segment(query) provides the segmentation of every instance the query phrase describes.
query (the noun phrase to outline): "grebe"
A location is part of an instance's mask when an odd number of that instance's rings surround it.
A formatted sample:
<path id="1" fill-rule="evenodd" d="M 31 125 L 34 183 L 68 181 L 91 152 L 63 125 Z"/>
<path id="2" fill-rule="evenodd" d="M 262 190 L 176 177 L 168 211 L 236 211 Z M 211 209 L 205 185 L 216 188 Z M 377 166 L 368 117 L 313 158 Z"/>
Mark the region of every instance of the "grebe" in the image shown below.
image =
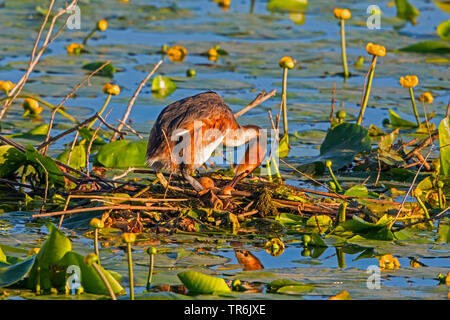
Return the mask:
<path id="1" fill-rule="evenodd" d="M 157 172 L 157 176 L 164 187 L 168 187 L 167 181 L 162 174 L 162 170 L 181 174 L 198 193 L 206 189 L 191 174 L 208 160 L 215 149 L 222 143 L 226 146 L 233 147 L 248 144 L 245 154 L 235 171 L 235 176 L 229 186 L 234 186 L 236 182 L 245 177 L 261 164 L 264 158 L 266 147 L 265 143 L 260 143 L 260 127 L 253 125 L 240 126 L 230 108 L 217 93 L 209 91 L 174 102 L 162 110 L 151 130 L 149 137 L 147 151 L 147 163 Z"/>

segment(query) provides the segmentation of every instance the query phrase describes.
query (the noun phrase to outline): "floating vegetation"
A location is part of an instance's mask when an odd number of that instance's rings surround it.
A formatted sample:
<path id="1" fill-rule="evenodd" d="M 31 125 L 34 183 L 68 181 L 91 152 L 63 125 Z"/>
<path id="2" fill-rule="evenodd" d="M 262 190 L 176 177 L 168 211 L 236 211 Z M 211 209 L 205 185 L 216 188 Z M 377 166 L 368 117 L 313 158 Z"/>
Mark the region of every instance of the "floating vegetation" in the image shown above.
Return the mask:
<path id="1" fill-rule="evenodd" d="M 81 2 L 84 29 L 65 32 L 64 18 L 74 0 L 61 9 L 37 7 L 32 0 L 8 1 L 0 10 L 3 26 L 0 70 L 0 299 L 168 299 L 261 299 L 310 298 L 340 300 L 375 298 L 381 299 L 416 298 L 447 299 L 448 265 L 450 176 L 450 127 L 448 97 L 448 21 L 436 20 L 447 7 L 444 2 L 428 3 L 422 13 L 407 1 L 395 1 L 396 16 L 383 15 L 383 30 L 366 31 L 366 8 L 358 2 L 348 2 L 348 9 L 329 9 L 329 2 L 314 2 L 314 16 L 307 13 L 308 2 L 303 0 L 248 2 L 247 14 L 244 2 L 218 1 L 211 7 L 182 2 L 172 5 L 123 2 L 97 10 L 102 1 Z M 234 177 L 238 166 L 233 152 L 225 153 L 219 148 L 193 175 L 204 190 L 196 191 L 183 175 L 149 169 L 146 160 L 148 131 L 163 107 L 188 96 L 216 89 L 242 124 L 255 123 L 272 131 L 264 163 L 244 179 Z M 366 273 L 372 269 L 383 275 L 381 284 L 390 290 L 369 290 Z M 409 293 L 390 278 L 407 279 L 413 293 Z M 340 31 L 342 52 L 336 51 L 336 36 Z M 138 42 L 142 35 L 152 37 L 152 44 Z M 372 59 L 369 66 L 361 54 L 365 51 Z M 425 29 L 423 20 L 437 22 Z M 41 23 L 42 31 L 31 34 Z M 408 101 L 403 88 L 409 88 Z"/>

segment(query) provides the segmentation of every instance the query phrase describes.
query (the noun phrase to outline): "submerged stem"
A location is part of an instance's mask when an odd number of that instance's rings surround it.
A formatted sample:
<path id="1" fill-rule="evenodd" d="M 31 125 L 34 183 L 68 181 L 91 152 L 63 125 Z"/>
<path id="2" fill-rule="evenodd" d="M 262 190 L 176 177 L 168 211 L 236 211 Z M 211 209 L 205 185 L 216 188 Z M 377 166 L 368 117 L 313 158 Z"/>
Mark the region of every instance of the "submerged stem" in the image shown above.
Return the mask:
<path id="1" fill-rule="evenodd" d="M 369 76 L 367 87 L 365 91 L 364 97 L 359 116 L 357 122 L 358 125 L 361 125 L 367 104 L 370 93 L 371 86 L 377 59 L 377 56 L 374 55 L 373 58 L 370 71 Z"/>

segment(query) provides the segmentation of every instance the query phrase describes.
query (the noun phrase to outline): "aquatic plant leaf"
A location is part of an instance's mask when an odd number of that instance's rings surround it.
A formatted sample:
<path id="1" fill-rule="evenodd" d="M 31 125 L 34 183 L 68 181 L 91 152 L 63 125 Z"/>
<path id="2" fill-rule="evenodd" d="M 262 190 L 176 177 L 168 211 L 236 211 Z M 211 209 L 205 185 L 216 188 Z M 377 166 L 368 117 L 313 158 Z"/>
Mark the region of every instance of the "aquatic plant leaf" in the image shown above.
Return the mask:
<path id="1" fill-rule="evenodd" d="M 337 169 L 339 169 L 349 164 L 357 154 L 364 152 L 369 152 L 371 149 L 371 145 L 370 138 L 368 134 L 368 130 L 356 124 L 350 123 L 343 123 L 331 129 L 328 133 L 320 147 L 320 156 L 315 159 L 315 161 L 321 160 L 321 161 L 325 162 L 325 160 L 332 160 L 332 166 Z"/>
<path id="2" fill-rule="evenodd" d="M 276 154 L 279 158 L 283 158 L 288 156 L 289 154 L 290 147 L 289 144 L 289 135 L 285 134 L 287 135 L 283 135 L 283 136 L 279 142 Z"/>
<path id="3" fill-rule="evenodd" d="M 152 91 L 155 96 L 161 98 L 167 97 L 175 91 L 177 87 L 175 83 L 169 78 L 164 76 L 158 75 L 153 79 L 152 84 Z"/>
<path id="4" fill-rule="evenodd" d="M 438 128 L 439 134 L 440 156 L 440 174 L 444 176 L 450 176 L 450 118 L 448 117 L 443 119 L 440 123 Z"/>
<path id="5" fill-rule="evenodd" d="M 71 156 L 69 165 L 73 168 L 77 169 L 84 168 L 86 165 L 86 150 L 84 144 L 80 144 L 82 145 L 77 145 L 73 148 L 72 153 L 71 153 L 69 148 L 67 149 L 57 157 L 57 161 L 58 160 L 63 163 L 67 163 L 67 162 L 70 152 Z"/>
<path id="6" fill-rule="evenodd" d="M 364 198 L 369 198 L 369 194 L 368 190 L 365 186 L 361 185 L 357 185 L 353 186 L 345 191 L 344 195 L 348 196 Z"/>
<path id="7" fill-rule="evenodd" d="M 437 30 L 436 28 L 437 33 L 443 40 L 450 41 L 450 20 L 447 20 L 438 25 Z"/>
<path id="8" fill-rule="evenodd" d="M 108 289 L 97 272 L 93 266 L 87 266 L 84 262 L 84 257 L 76 252 L 68 251 L 64 256 L 58 263 L 59 266 L 63 266 L 68 267 L 72 265 L 78 266 L 81 272 L 80 279 L 85 292 L 97 294 L 109 295 Z M 124 288 L 120 284 L 118 280 L 111 273 L 100 266 L 100 268 L 108 281 L 115 294 L 124 294 L 125 292 Z M 66 275 L 65 279 L 70 275 Z M 64 271 L 67 272 L 67 269 Z"/>
<path id="9" fill-rule="evenodd" d="M 9 145 L 0 146 L 0 177 L 5 177 L 13 173 L 24 164 L 24 162 L 26 159 L 25 155 L 14 147 Z"/>
<path id="10" fill-rule="evenodd" d="M 80 136 L 87 141 L 90 141 L 92 138 L 94 134 L 94 130 L 93 130 L 86 128 L 81 128 L 79 131 Z M 103 145 L 107 143 L 97 134 L 95 137 L 95 139 L 92 145 L 93 147 Z"/>
<path id="11" fill-rule="evenodd" d="M 9 286 L 25 278 L 30 271 L 34 263 L 36 256 L 35 255 L 13 265 L 8 266 L 0 267 L 0 288 Z"/>
<path id="12" fill-rule="evenodd" d="M 448 13 L 450 13 L 450 2 L 443 0 L 445 1 L 440 1 L 434 0 L 436 1 L 433 1 L 437 7 L 444 11 Z"/>
<path id="13" fill-rule="evenodd" d="M 3 263 L 8 264 L 6 256 L 0 246 L 0 263 Z"/>
<path id="14" fill-rule="evenodd" d="M 313 286 L 304 284 L 300 284 L 298 285 L 290 285 L 284 286 L 278 289 L 276 292 L 282 294 L 295 294 L 304 293 L 315 289 Z"/>
<path id="15" fill-rule="evenodd" d="M 417 124 L 405 119 L 401 118 L 396 112 L 391 109 L 389 109 L 390 123 L 393 127 L 408 128 L 417 128 Z"/>
<path id="16" fill-rule="evenodd" d="M 434 53 L 441 54 L 450 53 L 450 46 L 443 42 L 437 41 L 424 41 L 408 46 L 397 50 L 400 51 L 405 52 L 426 53 Z"/>
<path id="17" fill-rule="evenodd" d="M 104 67 L 98 72 L 94 75 L 100 76 L 111 77 L 113 77 L 115 72 L 118 71 L 114 65 L 110 63 Z M 86 64 L 83 65 L 82 68 L 89 71 L 94 71 L 103 65 L 106 61 L 102 62 L 94 62 Z"/>
<path id="18" fill-rule="evenodd" d="M 395 4 L 397 9 L 397 17 L 411 22 L 411 23 L 416 24 L 415 18 L 419 15 L 419 11 L 406 0 L 395 0 Z"/>
<path id="19" fill-rule="evenodd" d="M 95 165 L 97 165 L 109 168 L 118 168 L 141 167 L 146 167 L 146 158 L 147 142 L 143 140 L 134 142 L 129 140 L 117 140 L 101 146 L 95 158 Z"/>
<path id="20" fill-rule="evenodd" d="M 320 235 L 316 233 L 312 233 L 311 236 L 311 241 L 309 244 L 308 242 L 308 246 L 320 247 L 328 247 L 327 245 Z"/>
<path id="21" fill-rule="evenodd" d="M 39 252 L 36 256 L 36 261 L 27 280 L 27 287 L 31 289 L 35 289 L 37 284 L 39 283 L 41 289 L 46 290 L 51 289 L 52 285 L 50 266 L 59 264 L 58 263 L 64 256 L 72 248 L 70 240 L 52 223 L 47 223 L 46 226 L 50 232 L 47 238 L 40 248 Z"/>
<path id="22" fill-rule="evenodd" d="M 36 144 L 44 141 L 46 137 L 48 131 L 49 125 L 47 124 L 43 124 L 45 125 L 40 125 L 34 128 L 33 128 L 26 132 L 13 134 L 7 136 L 8 138 L 12 138 L 16 141 L 20 143 L 25 145 L 28 144 Z"/>
<path id="23" fill-rule="evenodd" d="M 287 279 L 276 279 L 278 280 L 274 280 L 267 285 L 268 292 L 269 291 L 276 291 L 281 288 L 285 286 L 304 285 L 301 283 L 293 280 Z"/>
<path id="24" fill-rule="evenodd" d="M 353 216 L 351 220 L 347 220 L 341 223 L 334 229 L 333 234 L 338 236 L 347 237 L 368 239 L 375 240 L 387 240 L 389 241 L 394 239 L 394 235 L 388 228 L 389 222 L 390 224 L 392 218 L 385 215 L 376 223 L 370 223 L 365 221 L 358 217 Z"/>
<path id="25" fill-rule="evenodd" d="M 203 274 L 199 272 L 193 271 L 185 271 L 177 274 L 178 277 L 187 288 L 191 292 L 199 294 L 209 294 L 224 293 L 231 292 L 231 290 L 226 283 L 224 279 L 221 278 Z"/>
<path id="26" fill-rule="evenodd" d="M 314 216 L 311 216 L 306 222 L 306 226 L 308 229 L 308 231 L 314 230 L 311 232 L 319 233 L 323 234 L 325 232 L 330 228 L 332 224 L 332 220 L 329 216 L 325 215 L 318 215 Z"/>
<path id="27" fill-rule="evenodd" d="M 46 176 L 48 172 L 48 182 L 50 187 L 54 186 L 57 187 L 65 187 L 65 181 L 62 173 L 56 164 L 53 159 L 48 156 L 44 156 L 37 152 L 35 148 L 31 145 L 27 145 L 25 154 L 28 163 L 34 167 L 39 174 L 40 184 L 46 184 Z M 45 170 L 41 167 L 44 166 Z M 47 172 L 46 174 L 45 169 Z"/>
<path id="28" fill-rule="evenodd" d="M 308 0 L 269 0 L 268 4 L 267 5 L 267 9 L 268 11 L 277 12 L 291 12 L 289 13 L 296 12 L 304 12 L 306 9 L 308 4 Z"/>
<path id="29" fill-rule="evenodd" d="M 381 140 L 379 144 L 378 145 L 380 149 L 380 150 L 389 151 L 391 150 L 392 145 L 397 137 L 398 137 L 399 131 L 397 128 L 396 130 L 395 130 L 389 134 L 381 136 Z"/>

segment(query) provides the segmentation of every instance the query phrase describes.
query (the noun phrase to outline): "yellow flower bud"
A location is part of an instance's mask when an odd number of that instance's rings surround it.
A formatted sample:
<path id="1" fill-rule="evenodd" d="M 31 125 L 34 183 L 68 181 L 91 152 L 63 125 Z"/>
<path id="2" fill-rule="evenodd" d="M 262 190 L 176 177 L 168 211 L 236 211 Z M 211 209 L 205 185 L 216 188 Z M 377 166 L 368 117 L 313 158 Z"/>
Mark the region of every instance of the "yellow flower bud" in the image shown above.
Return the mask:
<path id="1" fill-rule="evenodd" d="M 100 229 L 104 228 L 104 223 L 101 219 L 95 218 L 93 218 L 90 222 L 90 227 L 96 229 Z"/>
<path id="2" fill-rule="evenodd" d="M 15 86 L 15 84 L 10 81 L 0 81 L 0 90 L 6 92 L 12 90 Z"/>
<path id="3" fill-rule="evenodd" d="M 127 243 L 132 243 L 136 241 L 136 234 L 134 233 L 123 233 L 122 236 L 122 240 Z"/>
<path id="4" fill-rule="evenodd" d="M 106 94 L 115 95 L 115 96 L 119 94 L 120 92 L 120 87 L 118 85 L 114 85 L 109 83 L 106 83 L 103 88 L 103 92 Z"/>
<path id="5" fill-rule="evenodd" d="M 170 48 L 169 49 L 167 53 L 167 54 L 170 60 L 176 62 L 180 62 L 184 61 L 187 55 L 187 51 L 184 47 L 180 46 L 175 46 Z"/>
<path id="6" fill-rule="evenodd" d="M 102 32 L 106 30 L 108 28 L 108 24 L 106 20 L 104 19 L 97 21 L 97 27 L 96 25 L 97 30 L 102 31 Z"/>
<path id="7" fill-rule="evenodd" d="M 390 254 L 386 255 L 384 255 L 379 258 L 379 265 L 381 269 L 396 269 L 400 268 L 400 264 L 397 258 L 395 258 Z"/>
<path id="8" fill-rule="evenodd" d="M 68 53 L 69 54 L 80 54 L 82 52 L 83 46 L 82 44 L 72 43 L 67 46 L 66 45 L 66 49 Z"/>
<path id="9" fill-rule="evenodd" d="M 217 2 L 219 6 L 225 10 L 228 9 L 231 3 L 231 0 L 218 0 Z"/>
<path id="10" fill-rule="evenodd" d="M 413 75 L 406 75 L 405 77 L 401 77 L 399 81 L 402 86 L 406 88 L 413 88 L 417 86 L 419 82 L 419 80 L 417 76 Z"/>
<path id="11" fill-rule="evenodd" d="M 87 266 L 91 266 L 95 263 L 97 263 L 99 259 L 97 255 L 93 253 L 89 253 L 91 254 L 87 254 L 84 258 L 84 262 Z"/>
<path id="12" fill-rule="evenodd" d="M 423 92 L 419 98 L 419 101 L 429 103 L 433 103 L 434 99 L 430 92 L 424 92 L 424 94 Z"/>
<path id="13" fill-rule="evenodd" d="M 22 106 L 24 110 L 29 112 L 29 114 L 33 115 L 37 115 L 41 113 L 43 109 L 44 108 L 40 107 L 39 103 L 37 100 L 29 98 L 25 98 L 27 99 L 24 99 Z"/>
<path id="14" fill-rule="evenodd" d="M 366 49 L 368 53 L 373 55 L 382 57 L 385 56 L 386 52 L 386 51 L 385 47 L 380 45 L 374 44 L 370 42 L 366 45 Z"/>
<path id="15" fill-rule="evenodd" d="M 336 18 L 344 20 L 350 19 L 351 17 L 351 12 L 347 9 L 335 8 L 334 10 L 334 14 Z"/>
<path id="16" fill-rule="evenodd" d="M 418 188 L 416 188 L 413 192 L 413 197 L 417 197 L 416 198 L 421 196 L 422 194 L 422 190 Z"/>
<path id="17" fill-rule="evenodd" d="M 207 53 L 208 57 L 218 57 L 219 55 L 219 54 L 215 48 L 210 48 Z"/>
<path id="18" fill-rule="evenodd" d="M 279 62 L 279 66 L 282 68 L 284 68 L 293 69 L 295 66 L 295 64 L 292 58 L 287 56 L 286 56 L 282 58 L 281 58 Z"/>

